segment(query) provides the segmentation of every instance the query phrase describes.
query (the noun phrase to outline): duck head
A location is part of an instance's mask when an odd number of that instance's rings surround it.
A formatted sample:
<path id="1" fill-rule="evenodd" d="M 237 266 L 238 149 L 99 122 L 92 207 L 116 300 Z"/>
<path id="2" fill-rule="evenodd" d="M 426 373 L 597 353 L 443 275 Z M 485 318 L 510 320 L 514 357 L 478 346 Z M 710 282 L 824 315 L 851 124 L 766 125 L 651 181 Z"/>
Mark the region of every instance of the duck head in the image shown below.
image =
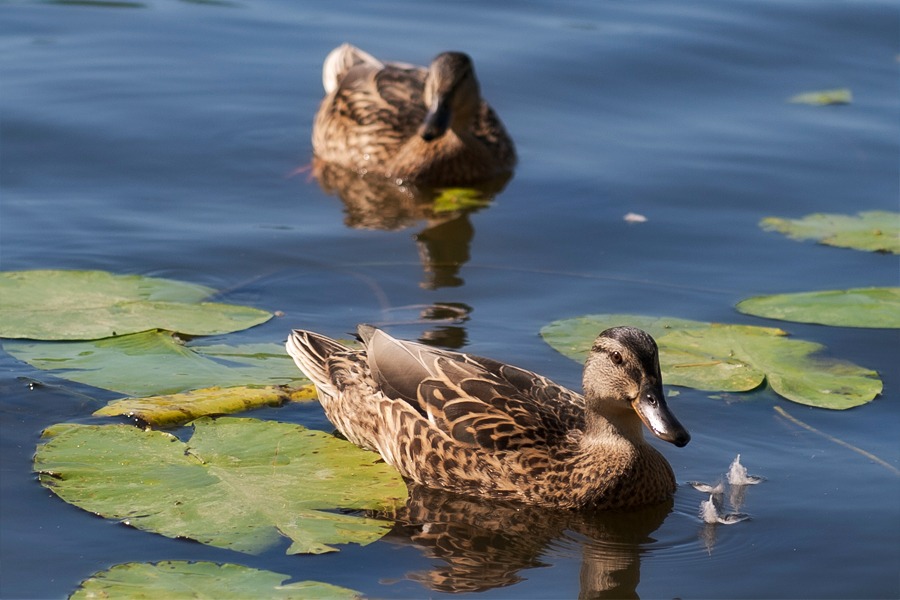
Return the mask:
<path id="1" fill-rule="evenodd" d="M 423 98 L 428 110 L 427 114 L 417 134 L 428 143 L 439 138 L 450 128 L 463 128 L 471 124 L 480 104 L 480 90 L 471 59 L 466 54 L 458 52 L 444 52 L 436 57 L 431 63 L 426 78 Z"/>
<path id="2" fill-rule="evenodd" d="M 657 437 L 682 448 L 690 441 L 690 435 L 668 408 L 663 392 L 657 345 L 651 336 L 642 330 L 632 327 L 614 327 L 601 332 L 595 341 L 585 365 L 583 382 L 589 425 L 592 413 L 602 417 L 629 438 L 641 438 L 641 422 Z"/>

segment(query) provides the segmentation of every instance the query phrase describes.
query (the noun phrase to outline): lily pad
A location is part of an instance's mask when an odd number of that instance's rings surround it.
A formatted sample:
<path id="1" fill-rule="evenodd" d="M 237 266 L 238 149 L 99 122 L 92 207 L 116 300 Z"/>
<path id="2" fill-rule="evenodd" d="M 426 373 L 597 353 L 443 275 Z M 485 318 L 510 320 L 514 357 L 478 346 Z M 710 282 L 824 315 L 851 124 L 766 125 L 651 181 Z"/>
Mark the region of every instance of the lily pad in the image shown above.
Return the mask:
<path id="1" fill-rule="evenodd" d="M 237 413 L 266 406 L 279 406 L 286 402 L 316 399 L 316 390 L 312 384 L 300 387 L 278 386 L 238 386 L 226 388 L 215 387 L 189 391 L 177 394 L 139 398 L 127 398 L 114 401 L 93 413 L 96 416 L 124 416 L 138 419 L 142 422 L 154 427 L 172 428 L 204 416 L 212 416 Z"/>
<path id="2" fill-rule="evenodd" d="M 188 390 L 215 386 L 228 387 L 243 385 L 294 385 L 308 382 L 297 369 L 280 344 L 251 344 L 239 346 L 186 344 L 169 332 L 151 331 L 126 336 L 79 342 L 51 342 L 7 341 L 2 346 L 8 353 L 38 369 L 51 370 L 55 376 L 137 397 L 176 393 Z"/>
<path id="3" fill-rule="evenodd" d="M 900 288 L 896 287 L 845 289 L 752 297 L 739 302 L 735 308 L 742 313 L 773 319 L 847 327 L 878 328 L 900 328 Z"/>
<path id="4" fill-rule="evenodd" d="M 768 216 L 759 223 L 762 228 L 769 231 L 776 231 L 798 240 L 814 239 L 825 245 L 869 251 L 899 254 L 900 250 L 900 213 L 887 211 L 862 212 L 855 216 L 838 214 L 812 214 L 799 219 L 787 219 Z"/>
<path id="5" fill-rule="evenodd" d="M 292 424 L 224 416 L 216 420 L 203 418 L 193 422 L 193 435 L 187 443 L 162 431 L 143 430 L 127 425 L 59 425 L 44 431 L 49 440 L 38 446 L 33 465 L 42 484 L 64 500 L 83 509 L 143 530 L 174 538 L 189 538 L 208 545 L 249 553 L 259 553 L 280 543 L 285 536 L 292 541 L 287 554 L 335 552 L 334 544 L 352 543 L 369 544 L 388 532 L 390 523 L 341 512 L 347 510 L 390 510 L 406 498 L 406 488 L 399 474 L 376 455 L 331 435 Z"/>
<path id="6" fill-rule="evenodd" d="M 851 90 L 847 88 L 832 89 L 807 92 L 795 95 L 789 98 L 789 102 L 794 103 L 806 104 L 816 106 L 850 104 L 853 99 Z"/>
<path id="7" fill-rule="evenodd" d="M 100 271 L 34 270 L 24 271 L 0 272 L 0 337 L 45 340 L 90 340 L 156 329 L 164 329 L 190 335 L 211 335 L 239 331 L 262 323 L 272 318 L 273 314 L 255 308 L 202 301 L 216 293 L 214 289 L 194 284 L 135 275 L 118 275 Z"/>
<path id="8" fill-rule="evenodd" d="M 116 565 L 109 569 L 95 574 L 83 582 L 70 598 L 74 600 L 83 600 L 101 598 L 121 598 L 155 600 L 159 598 L 177 599 L 184 598 L 218 600 L 258 598 L 310 600 L 323 599 L 349 599 L 360 598 L 361 594 L 349 589 L 315 581 L 304 581 L 287 584 L 283 583 L 291 576 L 229 563 L 221 564 L 209 562 L 162 561 L 157 563 L 128 563 Z"/>
<path id="9" fill-rule="evenodd" d="M 781 329 L 739 325 L 710 323 L 673 318 L 615 314 L 586 316 L 553 322 L 542 328 L 541 334 L 547 343 L 566 356 L 583 363 L 596 334 L 609 327 L 626 324 L 642 328 L 653 336 L 659 344 L 661 369 L 665 383 L 705 390 L 735 392 L 752 390 L 767 381 L 776 393 L 794 402 L 828 409 L 845 409 L 864 404 L 875 398 L 882 391 L 882 383 L 874 371 L 848 363 L 815 357 L 824 347 L 816 343 L 789 338 Z"/>

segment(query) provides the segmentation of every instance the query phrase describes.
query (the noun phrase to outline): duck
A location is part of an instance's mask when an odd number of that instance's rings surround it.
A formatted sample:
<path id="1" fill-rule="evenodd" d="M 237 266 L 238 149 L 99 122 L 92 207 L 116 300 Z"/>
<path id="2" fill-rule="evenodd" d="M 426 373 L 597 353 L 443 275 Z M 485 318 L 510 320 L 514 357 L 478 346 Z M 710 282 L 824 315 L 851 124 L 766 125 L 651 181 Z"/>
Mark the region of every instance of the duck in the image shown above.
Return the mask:
<path id="1" fill-rule="evenodd" d="M 377 173 L 399 183 L 431 187 L 468 185 L 509 178 L 516 163 L 515 147 L 497 114 L 482 98 L 471 58 L 465 53 L 453 51 L 439 53 L 427 68 L 404 63 L 383 62 L 354 46 L 345 43 L 331 51 L 324 62 L 322 76 L 325 95 L 315 116 L 312 133 L 314 163 L 320 161 L 340 166 L 362 175 Z"/>
<path id="2" fill-rule="evenodd" d="M 644 425 L 654 436 L 683 448 L 691 436 L 669 409 L 663 392 L 657 345 L 649 333 L 626 325 L 603 330 L 594 342 L 583 369 L 583 395 L 559 385 L 544 376 L 496 360 L 397 339 L 378 328 L 363 324 L 357 328 L 362 347 L 354 349 L 313 331 L 292 330 L 285 348 L 301 371 L 314 383 L 326 417 L 348 441 L 379 454 L 409 482 L 462 495 L 563 509 L 628 509 L 670 501 L 677 487 L 674 472 L 664 456 L 643 438 Z"/>

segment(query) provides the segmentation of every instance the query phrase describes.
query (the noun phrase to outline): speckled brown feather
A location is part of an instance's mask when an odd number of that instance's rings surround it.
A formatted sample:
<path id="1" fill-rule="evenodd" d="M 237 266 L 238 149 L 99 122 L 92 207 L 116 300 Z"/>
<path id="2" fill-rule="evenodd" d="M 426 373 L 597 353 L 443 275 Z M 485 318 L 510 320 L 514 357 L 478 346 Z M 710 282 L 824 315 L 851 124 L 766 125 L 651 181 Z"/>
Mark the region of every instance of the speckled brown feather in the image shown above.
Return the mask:
<path id="1" fill-rule="evenodd" d="M 475 83 L 473 102 L 477 103 L 473 119 L 454 126 L 443 135 L 428 142 L 417 133 L 428 113 L 424 92 L 429 71 L 423 67 L 393 63 L 384 64 L 356 48 L 345 44 L 331 53 L 325 67 L 326 93 L 315 118 L 312 137 L 313 149 L 318 159 L 353 170 L 361 174 L 376 173 L 392 178 L 421 185 L 462 185 L 479 183 L 510 174 L 516 162 L 515 148 L 495 112 L 477 94 L 477 82 L 471 69 L 466 73 L 450 70 L 440 77 L 470 77 Z"/>
<path id="2" fill-rule="evenodd" d="M 364 350 L 351 350 L 319 334 L 294 330 L 287 343 L 288 352 L 316 385 L 327 417 L 351 442 L 378 452 L 405 477 L 421 484 L 458 493 L 564 508 L 614 508 L 638 506 L 665 501 L 675 490 L 674 474 L 663 456 L 639 436 L 635 440 L 608 431 L 586 432 L 584 397 L 533 373 L 492 360 L 397 340 L 369 326 L 359 326 Z"/>

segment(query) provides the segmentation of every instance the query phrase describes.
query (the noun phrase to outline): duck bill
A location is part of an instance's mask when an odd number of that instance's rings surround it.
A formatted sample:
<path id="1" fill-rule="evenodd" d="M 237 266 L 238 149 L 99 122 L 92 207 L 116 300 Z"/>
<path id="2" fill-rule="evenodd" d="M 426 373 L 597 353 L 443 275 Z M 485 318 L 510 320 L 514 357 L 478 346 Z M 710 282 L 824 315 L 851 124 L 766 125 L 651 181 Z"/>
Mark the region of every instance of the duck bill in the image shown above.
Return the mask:
<path id="1" fill-rule="evenodd" d="M 657 437 L 680 447 L 685 446 L 690 440 L 690 435 L 668 408 L 666 401 L 660 386 L 644 387 L 632 404 L 634 409 L 648 429 Z"/>
<path id="2" fill-rule="evenodd" d="M 442 136 L 447 130 L 450 124 L 450 112 L 449 103 L 442 101 L 437 101 L 431 107 L 418 131 L 419 136 L 427 142 L 432 141 Z"/>

